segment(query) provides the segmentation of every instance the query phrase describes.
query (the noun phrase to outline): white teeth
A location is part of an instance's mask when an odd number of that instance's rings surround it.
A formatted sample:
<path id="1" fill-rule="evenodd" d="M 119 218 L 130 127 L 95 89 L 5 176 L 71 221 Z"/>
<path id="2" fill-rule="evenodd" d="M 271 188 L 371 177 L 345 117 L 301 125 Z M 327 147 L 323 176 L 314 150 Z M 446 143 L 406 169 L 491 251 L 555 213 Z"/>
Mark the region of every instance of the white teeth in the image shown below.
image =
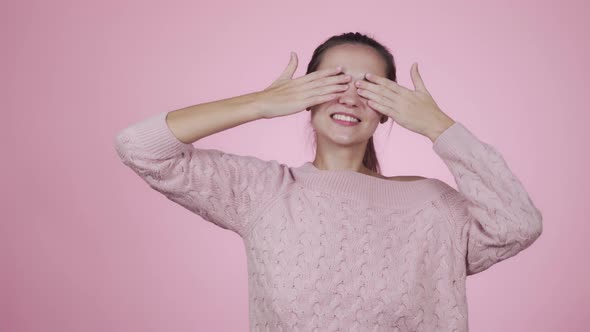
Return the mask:
<path id="1" fill-rule="evenodd" d="M 335 119 L 351 122 L 361 122 L 358 119 L 348 116 L 340 114 L 334 114 L 332 117 Z"/>

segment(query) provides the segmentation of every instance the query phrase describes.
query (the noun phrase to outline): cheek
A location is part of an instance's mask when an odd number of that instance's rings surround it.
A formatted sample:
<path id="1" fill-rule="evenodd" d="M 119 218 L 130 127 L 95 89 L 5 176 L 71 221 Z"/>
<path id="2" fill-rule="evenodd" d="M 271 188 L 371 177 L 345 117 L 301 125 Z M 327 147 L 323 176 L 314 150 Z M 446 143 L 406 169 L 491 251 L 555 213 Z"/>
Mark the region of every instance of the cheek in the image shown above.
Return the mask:
<path id="1" fill-rule="evenodd" d="M 378 121 L 381 119 L 382 115 L 382 114 L 377 111 L 369 106 L 367 106 L 367 109 L 368 111 L 366 116 L 367 120 L 374 121 Z"/>

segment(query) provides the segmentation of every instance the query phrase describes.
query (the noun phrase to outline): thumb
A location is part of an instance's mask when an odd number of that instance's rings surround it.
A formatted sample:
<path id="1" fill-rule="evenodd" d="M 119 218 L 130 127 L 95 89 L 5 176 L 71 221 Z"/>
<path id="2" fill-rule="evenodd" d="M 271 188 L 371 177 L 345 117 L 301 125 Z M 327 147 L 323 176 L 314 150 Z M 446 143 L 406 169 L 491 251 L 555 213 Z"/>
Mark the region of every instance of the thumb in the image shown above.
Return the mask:
<path id="1" fill-rule="evenodd" d="M 291 51 L 290 61 L 289 62 L 287 66 L 283 71 L 279 77 L 278 80 L 288 79 L 292 79 L 293 76 L 296 70 L 298 63 L 298 61 L 297 56 L 295 52 Z"/>
<path id="2" fill-rule="evenodd" d="M 411 71 L 411 78 L 416 90 L 421 90 L 427 92 L 424 82 L 419 72 L 418 67 L 418 63 L 416 62 L 412 64 Z"/>

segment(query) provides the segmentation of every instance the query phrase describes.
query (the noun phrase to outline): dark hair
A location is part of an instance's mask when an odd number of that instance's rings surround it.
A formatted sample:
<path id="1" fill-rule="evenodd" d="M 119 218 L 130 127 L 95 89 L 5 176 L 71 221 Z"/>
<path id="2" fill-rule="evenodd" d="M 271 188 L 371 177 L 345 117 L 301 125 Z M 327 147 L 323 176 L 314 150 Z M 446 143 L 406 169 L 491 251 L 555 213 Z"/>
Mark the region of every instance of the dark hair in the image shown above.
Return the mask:
<path id="1" fill-rule="evenodd" d="M 393 56 L 387 47 L 378 42 L 373 38 L 358 32 L 350 32 L 332 36 L 316 48 L 308 65 L 306 74 L 316 71 L 319 66 L 326 51 L 332 47 L 344 44 L 357 44 L 369 46 L 376 50 L 382 57 L 386 64 L 386 77 L 391 80 L 397 82 L 396 77 L 396 68 Z M 375 149 L 373 135 L 368 141 L 362 163 L 367 168 L 377 173 L 381 174 L 379 163 Z"/>

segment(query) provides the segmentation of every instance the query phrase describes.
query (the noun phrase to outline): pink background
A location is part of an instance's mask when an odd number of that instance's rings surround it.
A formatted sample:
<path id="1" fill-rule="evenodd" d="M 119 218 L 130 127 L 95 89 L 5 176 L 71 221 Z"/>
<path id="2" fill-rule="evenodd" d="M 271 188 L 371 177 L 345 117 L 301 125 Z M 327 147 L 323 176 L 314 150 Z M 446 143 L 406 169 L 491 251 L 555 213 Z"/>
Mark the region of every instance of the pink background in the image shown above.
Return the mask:
<path id="1" fill-rule="evenodd" d="M 270 1 L 258 2 L 232 1 L 62 1 L 8 1 L 1 5 L 2 67 L 1 93 L 2 125 L 2 212 L 0 230 L 0 331 L 246 331 L 248 327 L 247 268 L 241 239 L 237 235 L 206 222 L 152 190 L 118 159 L 113 145 L 115 134 L 126 126 L 160 112 L 264 89 L 285 69 L 291 49 L 300 56 L 296 77 L 303 75 L 314 48 L 331 35 L 351 31 L 367 33 L 389 47 L 397 60 L 399 84 L 413 88 L 408 69 L 417 60 L 425 84 L 441 108 L 454 119 L 463 123 L 481 139 L 497 147 L 543 213 L 544 233 L 530 248 L 480 274 L 468 278 L 469 327 L 474 331 L 581 331 L 590 324 L 589 225 L 589 74 L 588 4 L 584 1 L 495 1 L 491 4 L 446 1 L 416 2 Z M 203 139 L 194 145 L 277 160 L 295 166 L 313 158 L 306 122 L 310 113 L 302 112 L 292 116 L 252 122 Z M 420 175 L 438 178 L 456 186 L 443 161 L 433 152 L 430 140 L 396 125 L 387 137 L 389 123 L 377 132 L 376 143 L 385 175 Z"/>

